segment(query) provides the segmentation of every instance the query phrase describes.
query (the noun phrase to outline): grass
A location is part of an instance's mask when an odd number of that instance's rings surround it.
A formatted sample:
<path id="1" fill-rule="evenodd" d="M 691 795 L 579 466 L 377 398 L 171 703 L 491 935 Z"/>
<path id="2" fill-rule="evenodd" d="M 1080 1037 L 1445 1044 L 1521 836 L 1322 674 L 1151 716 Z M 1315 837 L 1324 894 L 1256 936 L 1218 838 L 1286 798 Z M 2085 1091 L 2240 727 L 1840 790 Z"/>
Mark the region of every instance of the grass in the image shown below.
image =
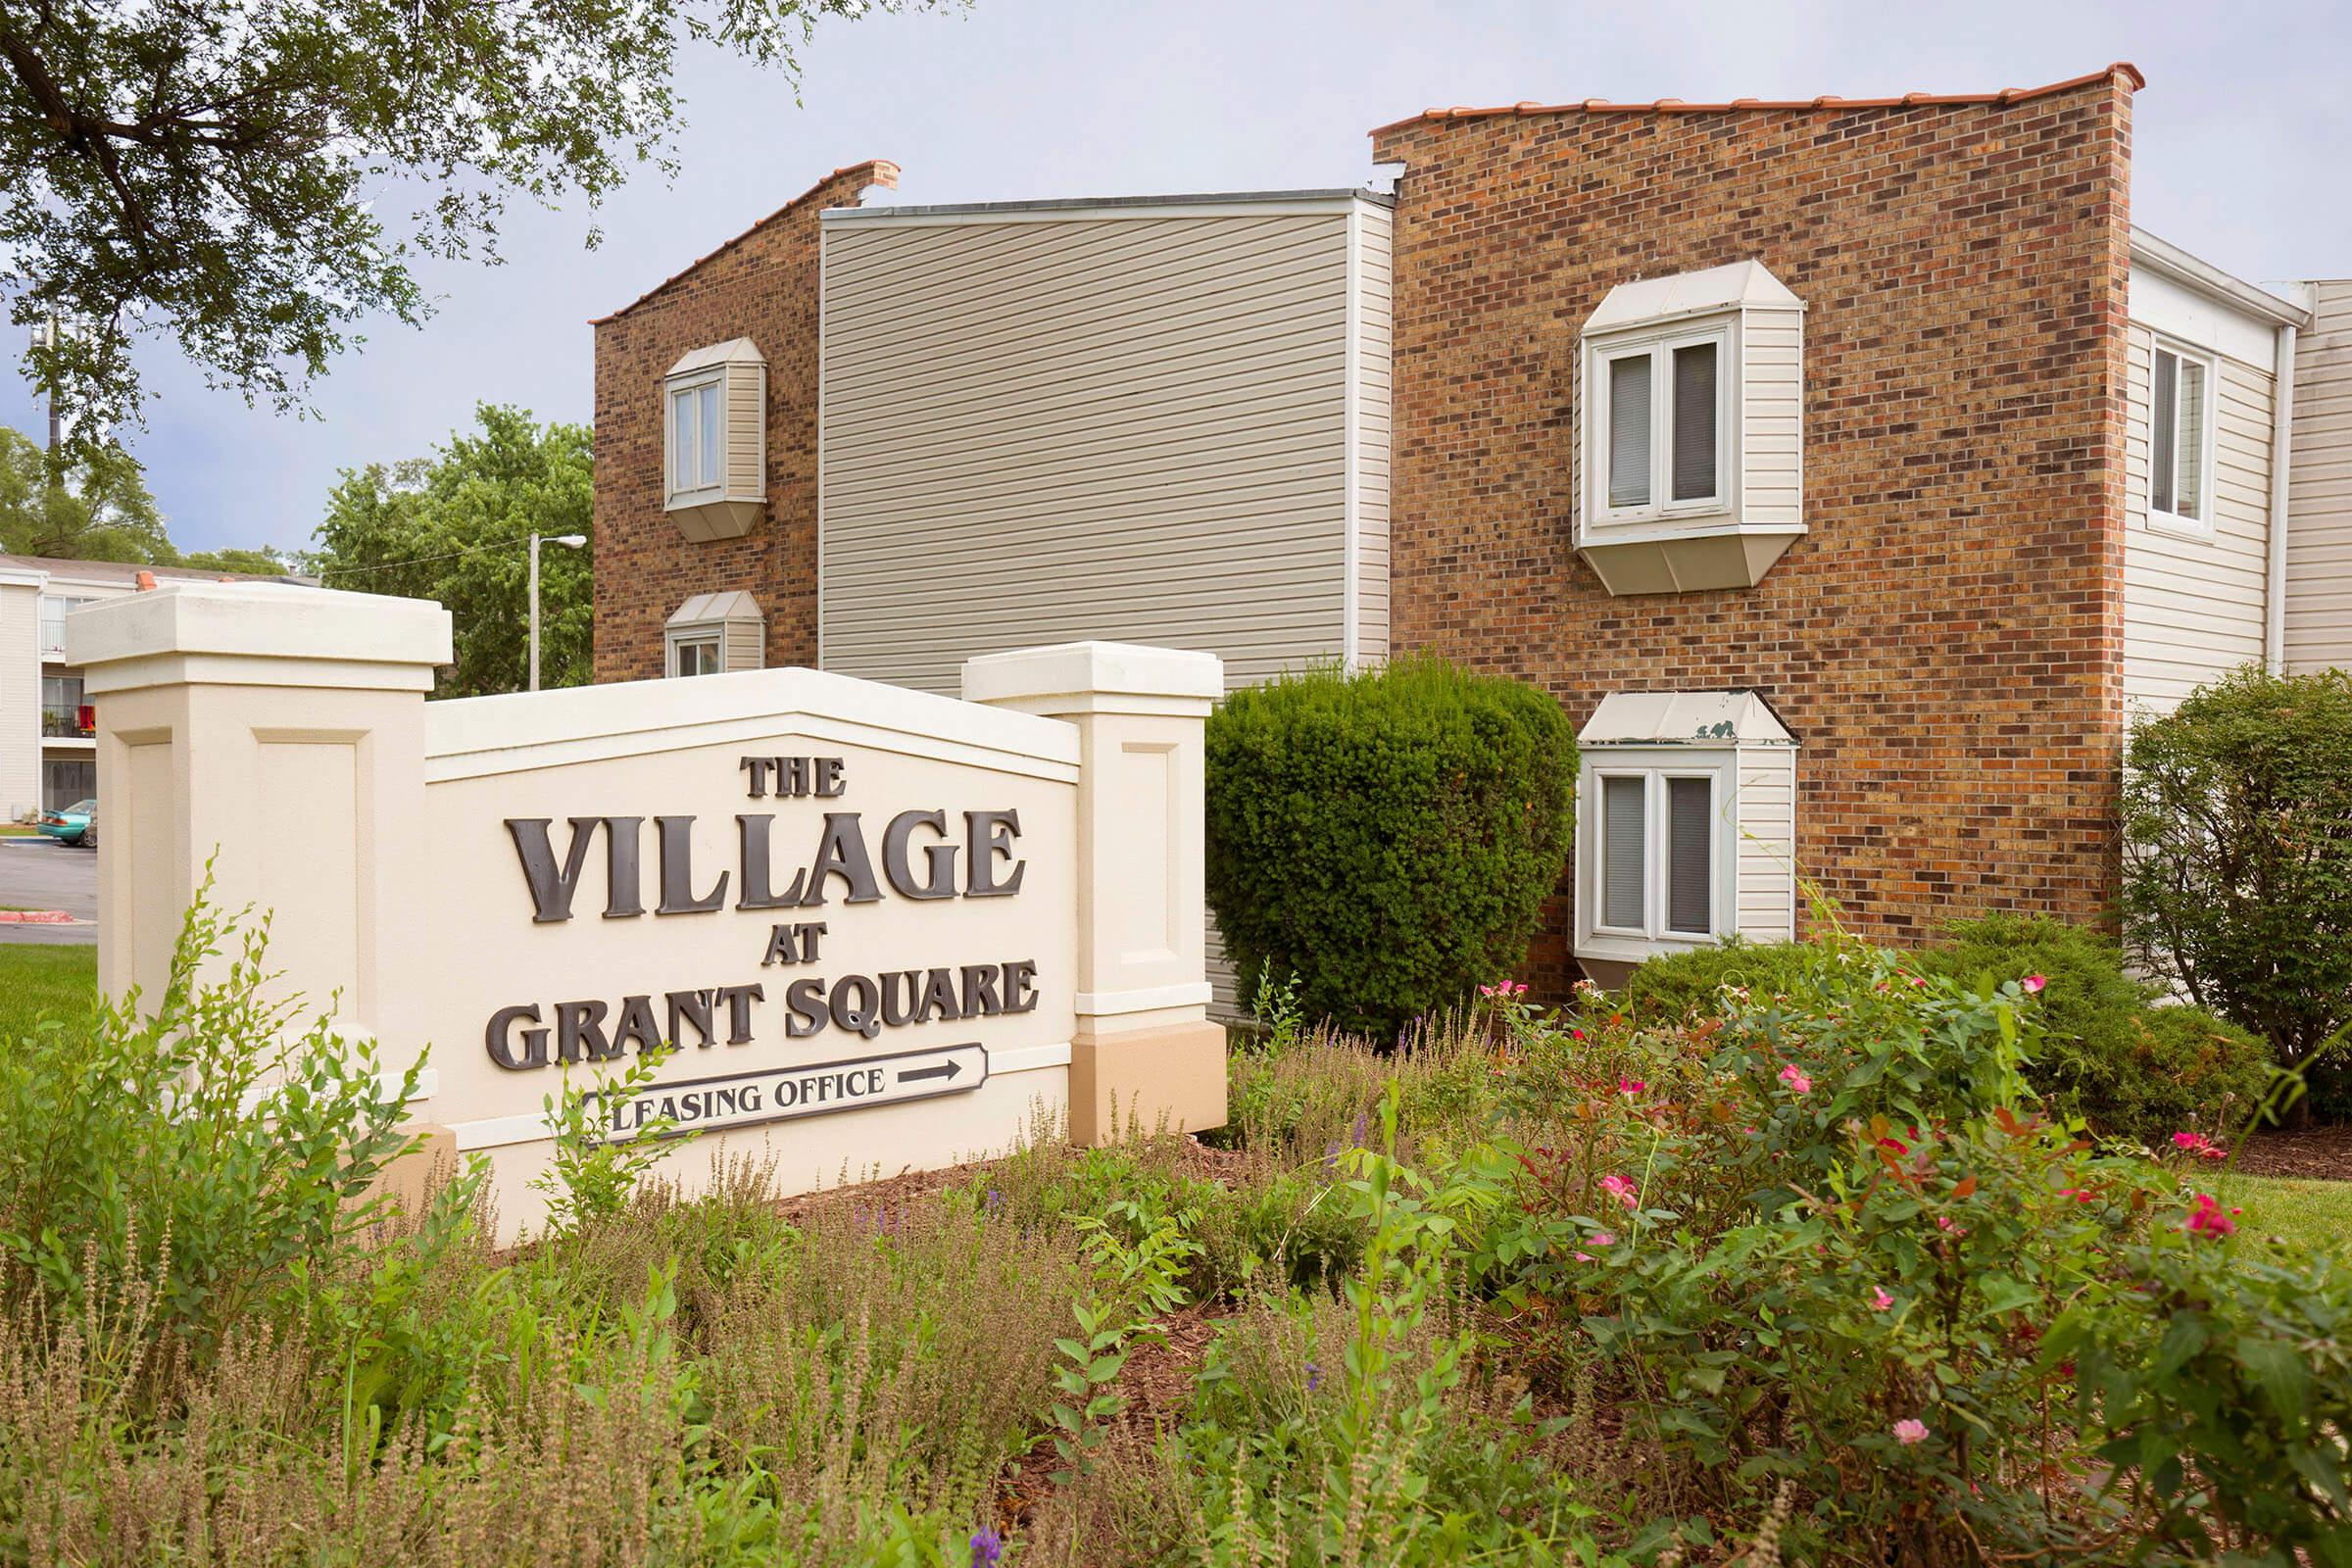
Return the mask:
<path id="1" fill-rule="evenodd" d="M 2352 1182 L 2278 1178 L 2229 1174 L 2218 1180 L 2216 1197 L 2225 1203 L 2244 1208 L 2240 1235 L 2278 1236 L 2296 1252 L 2331 1251 L 2352 1260 Z"/>
<path id="2" fill-rule="evenodd" d="M 0 1040 L 15 1040 L 45 1016 L 75 1023 L 86 1016 L 95 992 L 96 946 L 10 944 L 0 947 Z"/>

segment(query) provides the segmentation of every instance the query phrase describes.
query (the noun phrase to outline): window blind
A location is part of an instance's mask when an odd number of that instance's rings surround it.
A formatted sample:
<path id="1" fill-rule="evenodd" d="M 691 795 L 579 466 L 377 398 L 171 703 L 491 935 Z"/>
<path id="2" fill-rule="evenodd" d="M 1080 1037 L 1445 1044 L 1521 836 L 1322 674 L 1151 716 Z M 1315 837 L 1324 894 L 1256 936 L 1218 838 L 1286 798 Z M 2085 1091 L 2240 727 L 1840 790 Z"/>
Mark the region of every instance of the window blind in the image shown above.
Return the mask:
<path id="1" fill-rule="evenodd" d="M 2202 515 L 2201 499 L 2207 367 L 2194 361 L 2180 360 L 2178 396 L 2180 407 L 2178 449 L 2174 464 L 2175 489 L 2173 512 L 2180 516 L 2193 519 Z"/>
<path id="2" fill-rule="evenodd" d="M 1637 930 L 1644 928 L 1645 826 L 1645 779 L 1639 777 L 1603 777 L 1602 782 L 1602 855 L 1601 924 Z"/>
<path id="3" fill-rule="evenodd" d="M 1667 780 L 1668 831 L 1667 859 L 1667 929 L 1682 934 L 1711 934 L 1713 928 L 1712 786 L 1707 778 L 1676 777 Z"/>
<path id="4" fill-rule="evenodd" d="M 1680 346 L 1673 351 L 1672 500 L 1680 501 L 1705 499 L 1717 494 L 1718 345 L 1710 342 Z"/>
<path id="5" fill-rule="evenodd" d="M 722 431 L 720 386 L 714 382 L 697 389 L 700 461 L 695 482 L 695 488 L 708 488 L 720 482 L 720 439 Z"/>
<path id="6" fill-rule="evenodd" d="M 2178 404 L 2180 362 L 2177 356 L 2159 350 L 2154 355 L 2152 383 L 2150 506 L 2152 510 L 2173 514 L 2176 511 L 2176 468 L 2179 428 Z"/>
<path id="7" fill-rule="evenodd" d="M 1650 500 L 1651 446 L 1651 361 L 1647 355 L 1636 355 L 1607 362 L 1609 373 L 1609 447 L 1608 501 L 1611 508 L 1644 506 Z"/>

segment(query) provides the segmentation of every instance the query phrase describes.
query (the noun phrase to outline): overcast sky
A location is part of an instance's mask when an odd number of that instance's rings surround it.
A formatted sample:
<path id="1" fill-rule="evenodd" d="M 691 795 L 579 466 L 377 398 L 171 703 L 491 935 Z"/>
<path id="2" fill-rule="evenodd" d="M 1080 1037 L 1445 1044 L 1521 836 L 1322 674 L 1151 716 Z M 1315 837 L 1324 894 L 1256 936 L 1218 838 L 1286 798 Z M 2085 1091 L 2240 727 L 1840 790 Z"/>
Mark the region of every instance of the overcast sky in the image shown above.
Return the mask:
<path id="1" fill-rule="evenodd" d="M 2339 4 L 1313 4 L 1288 0 L 974 0 L 969 12 L 882 18 L 823 27 L 808 52 L 800 106 L 785 81 L 708 51 L 684 58 L 681 174 L 667 187 L 650 170 L 601 213 L 515 209 L 506 226 L 504 268 L 443 267 L 425 274 L 439 313 L 422 331 L 384 321 L 317 387 L 318 419 L 283 419 L 210 389 L 163 350 L 150 351 L 151 427 L 132 442 L 181 547 L 306 543 L 339 468 L 425 453 L 483 401 L 518 404 L 546 419 L 591 417 L 592 318 L 626 302 L 842 165 L 879 156 L 904 166 L 899 202 L 923 203 L 1355 184 L 1370 177 L 1368 128 L 1435 105 L 1610 99 L 1857 96 L 2035 85 L 2130 59 L 2149 79 L 2134 109 L 2133 220 L 2221 267 L 2254 279 L 2352 275 L 2352 13 Z M 0 384 L 0 417 L 38 434 L 31 394 L 13 375 Z M 607 233 L 601 250 L 583 248 L 592 223 Z"/>

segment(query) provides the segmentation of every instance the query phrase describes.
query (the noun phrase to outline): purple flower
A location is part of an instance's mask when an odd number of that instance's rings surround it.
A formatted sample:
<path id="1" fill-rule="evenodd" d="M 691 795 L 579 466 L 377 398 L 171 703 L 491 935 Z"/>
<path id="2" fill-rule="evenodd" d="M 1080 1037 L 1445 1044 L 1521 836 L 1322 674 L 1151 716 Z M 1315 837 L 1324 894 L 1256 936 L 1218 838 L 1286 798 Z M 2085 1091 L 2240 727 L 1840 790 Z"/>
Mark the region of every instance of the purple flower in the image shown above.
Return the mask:
<path id="1" fill-rule="evenodd" d="M 988 1212 L 992 1214 L 1000 1212 L 1004 1205 L 1003 1196 L 999 1190 L 992 1187 L 986 1192 L 986 1207 Z"/>
<path id="2" fill-rule="evenodd" d="M 1306 1365 L 1307 1380 L 1306 1385 L 1307 1391 L 1311 1394 L 1316 1391 L 1319 1384 L 1320 1376 L 1319 1368 L 1316 1363 L 1309 1361 Z"/>
<path id="3" fill-rule="evenodd" d="M 1352 1147 L 1359 1148 L 1365 1147 L 1365 1140 L 1368 1129 L 1368 1118 L 1366 1112 L 1359 1111 L 1351 1132 Z"/>
<path id="4" fill-rule="evenodd" d="M 992 1528 L 985 1526 L 973 1533 L 969 1541 L 970 1568 L 996 1568 L 1002 1556 L 1004 1544 L 1002 1536 Z"/>

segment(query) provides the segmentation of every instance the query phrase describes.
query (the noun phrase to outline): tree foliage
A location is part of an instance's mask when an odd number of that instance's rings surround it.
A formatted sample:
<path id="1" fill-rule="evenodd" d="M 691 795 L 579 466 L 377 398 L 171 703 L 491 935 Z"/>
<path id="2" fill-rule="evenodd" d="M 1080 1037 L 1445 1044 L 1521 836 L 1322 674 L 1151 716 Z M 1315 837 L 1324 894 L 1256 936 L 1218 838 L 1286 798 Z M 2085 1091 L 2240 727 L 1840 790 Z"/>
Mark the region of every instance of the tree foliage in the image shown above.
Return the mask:
<path id="1" fill-rule="evenodd" d="M 1421 1013 L 1466 1002 L 1476 984 L 1504 978 L 1521 960 L 1567 856 L 1577 762 L 1573 733 L 1556 700 L 1538 689 L 1421 658 L 1355 674 L 1317 670 L 1232 694 L 1208 721 L 1206 896 L 1248 990 L 1259 975 L 1299 976 L 1298 1002 L 1312 1017 L 1386 1033 Z"/>
<path id="2" fill-rule="evenodd" d="M 2281 1063 L 2294 1066 L 2352 1019 L 2352 675 L 2340 669 L 2283 677 L 2250 665 L 2195 692 L 2170 715 L 2140 719 L 2132 729 L 2124 788 L 2125 871 L 2122 898 L 2127 941 L 2136 960 L 2176 981 L 2190 998 L 2269 1039 Z"/>
<path id="3" fill-rule="evenodd" d="M 457 432 L 430 457 L 342 470 L 308 563 L 328 588 L 435 599 L 453 612 L 457 661 L 440 677 L 438 696 L 466 696 L 521 690 L 527 685 L 527 537 L 592 532 L 591 433 L 585 426 L 556 422 L 540 426 L 525 411 L 482 404 L 474 432 Z M 581 685 L 590 679 L 591 552 L 549 545 L 542 549 L 542 686 Z"/>
<path id="4" fill-rule="evenodd" d="M 897 8 L 900 0 L 461 0 L 391 6 L 372 0 L 0 0 L 0 287 L 18 323 L 71 322 L 32 352 L 26 374 L 62 399 L 76 442 L 93 444 L 140 412 L 132 340 L 141 331 L 167 335 L 215 381 L 290 410 L 366 317 L 381 313 L 414 324 L 431 308 L 412 270 L 418 257 L 496 259 L 498 220 L 515 195 L 548 205 L 572 192 L 598 203 L 645 160 L 667 169 L 679 112 L 672 72 L 681 42 L 711 43 L 789 74 L 817 21 Z"/>
<path id="5" fill-rule="evenodd" d="M 144 482 L 139 465 L 119 447 L 103 445 L 71 464 L 54 462 L 44 449 L 14 428 L 0 424 L 0 550 L 17 555 L 144 564 L 172 564 L 179 559 L 167 534 L 163 515 Z"/>

